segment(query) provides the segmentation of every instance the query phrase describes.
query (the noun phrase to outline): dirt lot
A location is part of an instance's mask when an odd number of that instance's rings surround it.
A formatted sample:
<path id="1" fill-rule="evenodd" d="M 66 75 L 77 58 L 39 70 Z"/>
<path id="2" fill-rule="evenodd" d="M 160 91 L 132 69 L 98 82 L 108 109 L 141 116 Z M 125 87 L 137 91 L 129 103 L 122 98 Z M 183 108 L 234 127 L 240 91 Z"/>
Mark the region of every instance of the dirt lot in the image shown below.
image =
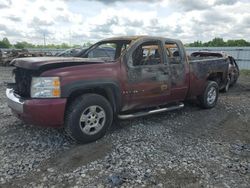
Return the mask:
<path id="1" fill-rule="evenodd" d="M 27 125 L 13 117 L 6 104 L 4 81 L 9 81 L 11 77 L 11 68 L 0 67 L 0 157 L 0 187 L 111 187 L 233 187 L 250 187 L 250 76 L 242 75 L 237 85 L 225 94 L 221 93 L 217 107 L 210 110 L 201 110 L 195 103 L 187 103 L 185 108 L 179 111 L 164 113 L 143 118 L 116 123 L 105 137 L 97 142 L 86 145 L 77 145 L 69 140 L 61 130 L 55 129 L 44 129 Z"/>

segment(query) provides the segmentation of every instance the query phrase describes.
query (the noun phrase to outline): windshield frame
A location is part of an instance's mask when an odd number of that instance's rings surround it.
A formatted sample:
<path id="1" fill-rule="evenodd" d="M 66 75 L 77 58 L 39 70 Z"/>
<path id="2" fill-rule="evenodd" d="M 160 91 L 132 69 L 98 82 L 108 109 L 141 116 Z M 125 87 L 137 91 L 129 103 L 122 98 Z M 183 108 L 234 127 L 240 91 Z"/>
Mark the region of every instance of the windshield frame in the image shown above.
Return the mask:
<path id="1" fill-rule="evenodd" d="M 104 59 L 108 61 L 115 61 L 121 57 L 123 53 L 123 51 L 121 51 L 124 44 L 129 46 L 127 47 L 128 49 L 132 42 L 132 40 L 125 39 L 122 39 L 118 40 L 106 40 L 100 41 L 94 44 L 88 48 L 86 49 L 85 50 L 82 54 L 78 54 L 79 56 L 77 57 L 88 58 L 88 54 L 93 50 L 97 49 L 100 45 L 102 45 L 106 43 L 112 43 L 116 44 L 115 52 L 115 56 L 113 60 L 108 60 L 105 58 L 101 58 L 99 59 Z M 124 51 L 127 50 L 126 48 Z"/>

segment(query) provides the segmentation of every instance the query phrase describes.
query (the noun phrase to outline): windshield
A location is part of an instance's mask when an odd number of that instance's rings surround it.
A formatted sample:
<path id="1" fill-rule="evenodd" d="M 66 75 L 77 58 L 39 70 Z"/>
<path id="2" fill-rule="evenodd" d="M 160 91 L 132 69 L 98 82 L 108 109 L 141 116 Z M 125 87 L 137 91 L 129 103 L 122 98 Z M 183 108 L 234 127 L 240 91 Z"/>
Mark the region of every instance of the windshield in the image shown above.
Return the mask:
<path id="1" fill-rule="evenodd" d="M 62 52 L 57 55 L 58 56 L 70 57 L 75 56 L 75 54 L 79 53 L 82 49 L 80 48 L 74 48 L 72 49 L 68 49 Z"/>
<path id="2" fill-rule="evenodd" d="M 113 61 L 120 57 L 123 51 L 126 50 L 131 42 L 131 40 L 117 40 L 113 41 L 103 41 L 95 44 L 88 49 L 78 55 L 78 57 L 91 58 L 98 58 L 103 59 L 109 61 Z"/>

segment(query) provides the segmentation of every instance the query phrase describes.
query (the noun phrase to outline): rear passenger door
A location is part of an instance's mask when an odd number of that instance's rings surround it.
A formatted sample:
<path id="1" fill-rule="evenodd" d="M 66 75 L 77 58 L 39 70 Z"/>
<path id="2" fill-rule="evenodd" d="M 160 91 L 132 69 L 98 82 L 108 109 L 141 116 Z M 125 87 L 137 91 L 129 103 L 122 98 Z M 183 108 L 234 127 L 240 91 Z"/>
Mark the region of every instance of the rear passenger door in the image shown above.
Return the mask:
<path id="1" fill-rule="evenodd" d="M 180 101 L 186 98 L 189 86 L 189 66 L 187 62 L 184 47 L 181 42 L 172 40 L 166 40 L 165 43 L 165 52 L 167 60 L 170 66 L 171 80 L 171 97 L 170 95 L 171 102 L 176 101 Z"/>
<path id="2" fill-rule="evenodd" d="M 127 79 L 128 77 L 127 86 L 127 95 L 129 95 L 129 99 L 128 103 L 131 108 L 142 108 L 159 105 L 163 103 L 164 97 L 170 94 L 169 74 L 169 67 L 165 63 L 166 60 L 163 54 L 163 46 L 162 41 L 158 40 L 148 40 L 150 39 L 140 41 L 132 47 L 128 53 L 127 68 Z"/>

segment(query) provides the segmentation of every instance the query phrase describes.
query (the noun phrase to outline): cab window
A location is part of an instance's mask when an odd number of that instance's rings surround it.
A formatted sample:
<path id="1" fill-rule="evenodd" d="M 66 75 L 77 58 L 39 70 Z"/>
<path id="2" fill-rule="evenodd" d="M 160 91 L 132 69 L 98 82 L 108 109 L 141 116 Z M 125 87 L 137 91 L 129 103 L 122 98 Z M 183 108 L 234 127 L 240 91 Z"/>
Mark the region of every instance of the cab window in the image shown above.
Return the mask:
<path id="1" fill-rule="evenodd" d="M 90 51 L 89 50 L 88 57 L 89 58 L 103 58 L 113 60 L 115 59 L 116 44 L 114 43 L 104 43 L 106 44 L 102 44 L 95 48 Z"/>
<path id="2" fill-rule="evenodd" d="M 181 56 L 180 50 L 179 46 L 176 43 L 172 42 L 166 42 L 165 45 L 166 52 L 169 60 L 170 62 L 168 63 L 173 64 L 181 64 L 182 61 Z"/>
<path id="3" fill-rule="evenodd" d="M 151 42 L 147 42 L 143 43 L 136 48 L 132 54 L 133 64 L 133 66 L 137 66 L 154 65 L 158 65 L 162 63 L 161 50 L 160 46 L 160 42 L 156 41 L 149 41 Z"/>

